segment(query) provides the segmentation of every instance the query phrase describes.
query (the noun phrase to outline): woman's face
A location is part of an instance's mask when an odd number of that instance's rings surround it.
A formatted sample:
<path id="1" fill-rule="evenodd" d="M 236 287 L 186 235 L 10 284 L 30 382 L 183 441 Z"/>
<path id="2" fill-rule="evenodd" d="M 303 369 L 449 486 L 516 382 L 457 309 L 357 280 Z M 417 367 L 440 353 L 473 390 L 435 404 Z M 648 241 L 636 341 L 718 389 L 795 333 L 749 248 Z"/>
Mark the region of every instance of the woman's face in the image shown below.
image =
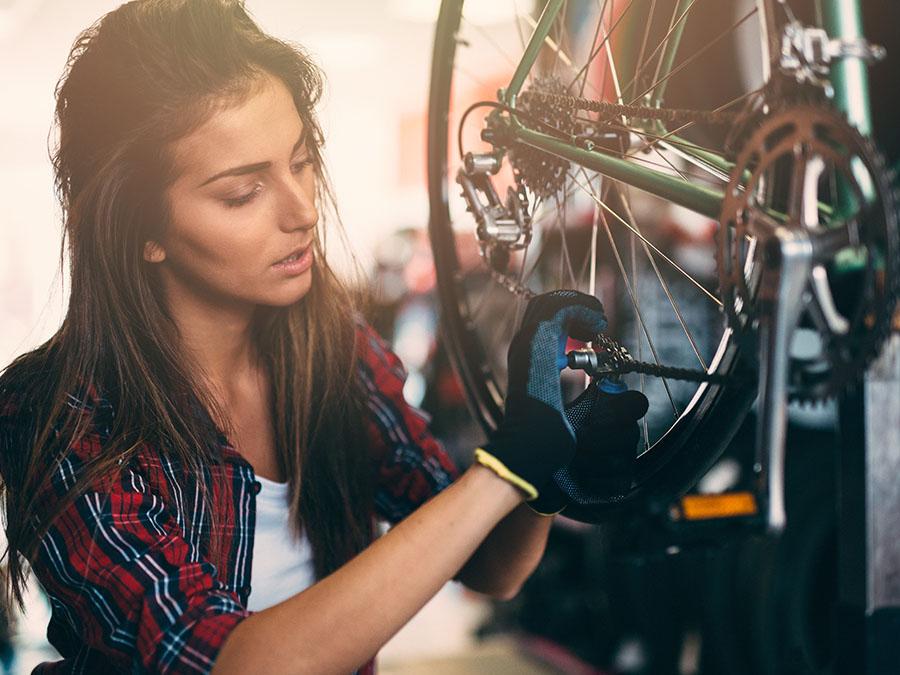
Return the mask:
<path id="1" fill-rule="evenodd" d="M 157 265 L 170 311 L 245 310 L 261 305 L 284 306 L 300 300 L 310 289 L 314 231 L 318 218 L 315 202 L 315 177 L 302 123 L 287 87 L 279 80 L 266 74 L 261 87 L 242 103 L 218 111 L 193 132 L 174 143 L 173 152 L 176 178 L 166 192 L 171 217 L 158 241 L 147 242 L 144 259 Z"/>

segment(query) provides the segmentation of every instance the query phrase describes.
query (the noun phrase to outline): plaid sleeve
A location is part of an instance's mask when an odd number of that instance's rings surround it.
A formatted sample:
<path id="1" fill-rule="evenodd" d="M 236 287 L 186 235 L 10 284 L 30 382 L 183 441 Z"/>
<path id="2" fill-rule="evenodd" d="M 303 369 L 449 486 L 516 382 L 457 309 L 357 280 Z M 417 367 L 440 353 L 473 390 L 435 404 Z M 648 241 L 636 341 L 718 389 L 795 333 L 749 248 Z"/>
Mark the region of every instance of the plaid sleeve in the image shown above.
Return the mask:
<path id="1" fill-rule="evenodd" d="M 118 477 L 103 479 L 72 503 L 44 536 L 33 569 L 49 597 L 55 617 L 65 625 L 59 627 L 91 651 L 102 653 L 112 666 L 125 672 L 186 674 L 208 673 L 227 635 L 249 612 L 241 605 L 235 593 L 217 581 L 216 567 L 200 555 L 195 545 L 190 545 L 172 512 L 137 471 L 123 470 Z M 39 498 L 46 504 L 71 488 L 83 467 L 83 459 L 100 440 L 95 434 L 84 437 L 52 473 Z M 63 654 L 77 662 L 78 655 Z"/>
<path id="2" fill-rule="evenodd" d="M 451 484 L 458 477 L 458 471 L 441 446 L 428 429 L 428 418 L 426 414 L 407 403 L 402 392 L 407 373 L 400 361 L 370 326 L 360 320 L 358 331 L 358 360 L 360 376 L 367 395 L 367 410 L 366 428 L 376 464 L 377 477 L 375 504 L 377 515 L 391 523 L 397 523 L 430 498 Z"/>

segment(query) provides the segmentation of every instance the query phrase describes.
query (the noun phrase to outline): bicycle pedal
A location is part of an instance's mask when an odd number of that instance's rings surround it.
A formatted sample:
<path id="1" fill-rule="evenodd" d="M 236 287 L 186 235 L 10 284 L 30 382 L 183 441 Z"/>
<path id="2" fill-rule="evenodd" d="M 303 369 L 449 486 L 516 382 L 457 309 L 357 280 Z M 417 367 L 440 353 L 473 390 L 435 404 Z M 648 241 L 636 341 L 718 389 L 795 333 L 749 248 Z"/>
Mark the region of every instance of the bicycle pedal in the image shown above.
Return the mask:
<path id="1" fill-rule="evenodd" d="M 718 539 L 724 536 L 733 535 L 739 536 L 760 533 L 765 529 L 764 511 L 757 495 L 749 491 L 736 491 L 727 493 L 711 494 L 689 494 L 682 497 L 676 502 L 670 505 L 664 521 L 664 529 L 688 540 L 696 540 Z"/>
<path id="2" fill-rule="evenodd" d="M 756 496 L 751 492 L 733 492 L 716 494 L 690 494 L 683 496 L 669 514 L 674 520 L 689 521 L 699 521 L 728 518 L 754 516 L 760 511 Z"/>

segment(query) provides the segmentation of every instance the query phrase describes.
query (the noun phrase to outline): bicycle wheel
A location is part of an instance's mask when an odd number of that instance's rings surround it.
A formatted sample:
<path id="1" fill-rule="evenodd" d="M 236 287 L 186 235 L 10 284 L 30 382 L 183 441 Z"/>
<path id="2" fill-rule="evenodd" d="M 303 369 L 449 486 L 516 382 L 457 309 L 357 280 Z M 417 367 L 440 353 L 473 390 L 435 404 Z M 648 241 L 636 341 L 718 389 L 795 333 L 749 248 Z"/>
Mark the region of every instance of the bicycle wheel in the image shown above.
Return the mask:
<path id="1" fill-rule="evenodd" d="M 431 214 L 429 226 L 438 279 L 444 336 L 477 420 L 490 431 L 500 420 L 506 379 L 505 354 L 526 302 L 516 291 L 546 292 L 555 288 L 574 288 L 599 295 L 611 320 L 608 333 L 640 360 L 730 376 L 742 367 L 739 351 L 720 309 L 715 283 L 715 222 L 549 155 L 514 144 L 492 182 L 516 190 L 518 207 L 532 210 L 528 245 L 498 256 L 482 255 L 472 234 L 476 225 L 452 180 L 464 152 L 496 149 L 478 138 L 488 108 L 471 110 L 461 127 L 462 110 L 481 100 L 497 101 L 495 92 L 508 83 L 544 3 L 525 8 L 526 0 L 476 0 L 444 0 L 438 21 L 431 78 L 428 125 L 428 176 Z M 711 110 L 738 109 L 762 83 L 760 23 L 752 0 L 725 7 L 709 0 L 566 1 L 522 89 L 548 89 L 580 97 L 637 104 L 665 88 L 665 106 Z M 625 382 L 647 394 L 650 405 L 631 491 L 615 500 L 599 499 L 571 506 L 566 514 L 591 523 L 626 508 L 662 509 L 703 475 L 733 436 L 756 394 L 747 384 L 695 383 L 629 374 Z M 704 157 L 722 158 L 727 129 L 694 123 L 681 124 L 676 138 L 653 124 L 620 117 L 600 119 L 598 114 L 544 106 L 526 110 L 532 117 L 574 136 L 589 131 L 605 151 L 692 182 L 724 190 L 728 176 L 716 160 L 702 161 L 684 151 L 702 146 Z M 576 393 L 585 376 L 564 372 L 564 392 Z M 720 69 L 735 68 L 723 87 L 709 87 Z M 676 37 L 681 38 L 677 51 L 666 47 Z"/>

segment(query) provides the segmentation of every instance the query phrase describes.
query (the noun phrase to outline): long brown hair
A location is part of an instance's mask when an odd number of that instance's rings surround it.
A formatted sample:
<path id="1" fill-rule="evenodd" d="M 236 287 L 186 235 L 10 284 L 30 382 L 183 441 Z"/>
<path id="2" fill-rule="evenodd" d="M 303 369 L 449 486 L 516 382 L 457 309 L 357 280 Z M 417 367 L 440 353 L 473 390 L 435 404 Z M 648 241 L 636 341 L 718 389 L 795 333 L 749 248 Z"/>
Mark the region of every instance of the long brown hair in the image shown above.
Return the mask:
<path id="1" fill-rule="evenodd" d="M 48 343 L 11 363 L 0 382 L 0 401 L 25 400 L 26 442 L 0 447 L 9 560 L 9 591 L 21 605 L 26 576 L 22 562 L 33 559 L 48 528 L 67 506 L 98 477 L 119 471 L 145 443 L 157 448 L 194 476 L 210 475 L 204 469 L 220 460 L 214 419 L 223 419 L 210 396 L 194 377 L 151 268 L 142 258 L 143 247 L 167 222 L 163 191 L 173 178 L 168 146 L 203 122 L 209 115 L 252 94 L 264 72 L 281 79 L 292 93 L 318 174 L 317 195 L 321 207 L 333 202 L 321 158 L 322 132 L 313 111 L 322 91 L 322 75 L 301 48 L 266 35 L 248 15 L 241 0 L 133 0 L 105 16 L 76 39 L 57 89 L 58 144 L 52 155 L 64 218 L 63 252 L 69 254 L 71 275 L 68 310 L 61 328 Z M 289 479 L 293 520 L 310 537 L 317 576 L 325 576 L 367 544 L 371 520 L 371 472 L 362 424 L 364 403 L 354 361 L 356 335 L 354 293 L 339 280 L 322 256 L 326 228 L 319 224 L 310 292 L 292 307 L 263 310 L 254 331 L 258 349 L 271 373 L 276 451 Z M 49 512 L 35 513 L 31 499 L 51 469 L 86 430 L 91 418 L 66 398 L 83 386 L 96 387 L 116 410 L 109 434 L 72 491 Z M 212 505 L 213 488 L 206 483 L 202 497 Z M 198 415 L 198 404 L 211 413 Z"/>

